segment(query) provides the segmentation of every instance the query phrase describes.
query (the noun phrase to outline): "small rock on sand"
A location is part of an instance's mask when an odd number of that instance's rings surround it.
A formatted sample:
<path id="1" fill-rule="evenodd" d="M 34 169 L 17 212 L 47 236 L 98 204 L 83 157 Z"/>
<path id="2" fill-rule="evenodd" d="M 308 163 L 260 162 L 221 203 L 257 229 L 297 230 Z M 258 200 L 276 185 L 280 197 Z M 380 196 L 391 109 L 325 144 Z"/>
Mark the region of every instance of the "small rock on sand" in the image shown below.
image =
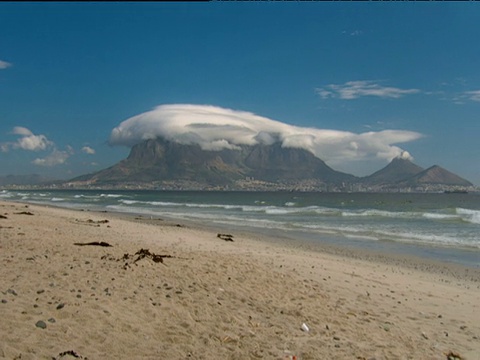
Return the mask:
<path id="1" fill-rule="evenodd" d="M 35 325 L 38 328 L 45 329 L 47 326 L 45 322 L 41 320 L 39 321 L 37 321 Z"/>

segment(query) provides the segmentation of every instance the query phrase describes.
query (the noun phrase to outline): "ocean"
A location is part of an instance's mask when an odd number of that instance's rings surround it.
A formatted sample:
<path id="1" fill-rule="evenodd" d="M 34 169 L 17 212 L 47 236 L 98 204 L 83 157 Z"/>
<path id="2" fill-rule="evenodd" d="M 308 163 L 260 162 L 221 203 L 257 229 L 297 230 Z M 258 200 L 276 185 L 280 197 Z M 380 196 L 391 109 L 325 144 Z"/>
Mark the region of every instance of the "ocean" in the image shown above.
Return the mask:
<path id="1" fill-rule="evenodd" d="M 480 194 L 404 194 L 269 192 L 210 192 L 188 191 L 127 191 L 67 190 L 29 191 L 1 190 L 0 199 L 77 209 L 129 213 L 192 222 L 225 230 L 237 229 L 277 237 L 287 241 L 305 241 L 311 243 L 319 243 L 377 251 L 411 255 L 480 268 Z"/>

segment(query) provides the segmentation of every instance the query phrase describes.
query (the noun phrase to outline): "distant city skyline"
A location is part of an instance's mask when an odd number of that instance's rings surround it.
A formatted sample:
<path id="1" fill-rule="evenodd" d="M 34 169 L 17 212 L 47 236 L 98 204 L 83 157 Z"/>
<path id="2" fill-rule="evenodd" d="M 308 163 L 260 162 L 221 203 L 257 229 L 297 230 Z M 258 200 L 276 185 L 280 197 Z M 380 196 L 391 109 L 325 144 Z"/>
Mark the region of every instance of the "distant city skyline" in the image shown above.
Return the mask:
<path id="1" fill-rule="evenodd" d="M 480 186 L 480 145 L 480 74 L 477 69 L 480 62 L 480 37 L 480 6 L 472 2 L 456 3 L 395 3 L 299 2 L 215 3 L 0 3 L 0 176 L 36 173 L 54 178 L 67 179 L 109 167 L 127 156 L 132 143 L 160 134 L 181 141 L 193 141 L 215 149 L 253 141 L 270 141 L 277 136 L 285 145 L 307 148 L 333 168 L 359 176 L 369 175 L 383 167 L 395 156 L 412 157 L 416 164 L 425 167 L 437 164 Z"/>

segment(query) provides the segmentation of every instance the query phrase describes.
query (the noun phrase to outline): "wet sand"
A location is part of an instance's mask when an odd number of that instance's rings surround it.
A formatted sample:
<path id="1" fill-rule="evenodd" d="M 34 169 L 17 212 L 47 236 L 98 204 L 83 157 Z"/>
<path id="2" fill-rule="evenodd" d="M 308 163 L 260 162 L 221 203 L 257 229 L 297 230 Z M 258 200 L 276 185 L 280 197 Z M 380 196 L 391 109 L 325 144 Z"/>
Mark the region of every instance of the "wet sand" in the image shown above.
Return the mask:
<path id="1" fill-rule="evenodd" d="M 480 270 L 405 257 L 325 246 L 295 245 L 253 234 L 197 227 L 190 224 L 116 214 L 69 210 L 16 203 L 0 202 L 0 317 L 0 359 L 160 359 L 449 359 L 480 359 Z"/>

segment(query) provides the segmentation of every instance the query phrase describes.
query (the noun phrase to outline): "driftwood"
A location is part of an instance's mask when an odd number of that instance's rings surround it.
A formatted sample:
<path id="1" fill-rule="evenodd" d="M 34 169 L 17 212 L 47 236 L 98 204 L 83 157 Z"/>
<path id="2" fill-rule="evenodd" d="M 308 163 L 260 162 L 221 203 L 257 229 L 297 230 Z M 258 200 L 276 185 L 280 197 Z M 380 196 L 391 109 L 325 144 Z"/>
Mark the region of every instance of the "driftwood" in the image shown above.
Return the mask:
<path id="1" fill-rule="evenodd" d="M 74 243 L 74 245 L 81 246 L 98 246 L 107 247 L 111 247 L 113 246 L 106 242 L 101 242 L 93 241 L 95 242 L 81 243 Z"/>
<path id="2" fill-rule="evenodd" d="M 231 242 L 235 241 L 233 239 L 233 235 L 229 234 L 223 234 L 219 233 L 218 232 L 217 237 L 225 241 L 229 241 Z"/>
<path id="3" fill-rule="evenodd" d="M 27 211 L 24 211 L 15 213 L 13 214 L 24 215 L 35 215 L 32 213 Z"/>

